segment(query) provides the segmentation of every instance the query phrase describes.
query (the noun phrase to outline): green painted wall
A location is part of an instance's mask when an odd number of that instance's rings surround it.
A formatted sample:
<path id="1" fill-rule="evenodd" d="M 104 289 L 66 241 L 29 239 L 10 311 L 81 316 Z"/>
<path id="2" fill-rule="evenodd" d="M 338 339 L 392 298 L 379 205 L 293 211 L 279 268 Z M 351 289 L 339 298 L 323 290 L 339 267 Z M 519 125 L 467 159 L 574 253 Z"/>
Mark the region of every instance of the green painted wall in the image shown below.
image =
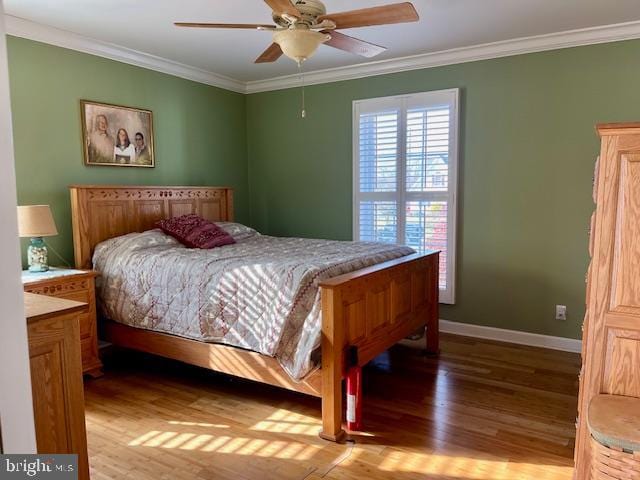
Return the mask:
<path id="1" fill-rule="evenodd" d="M 352 185 L 352 100 L 457 87 L 462 90 L 459 201 L 457 305 L 442 307 L 440 317 L 451 320 L 579 339 L 584 307 L 584 281 L 587 262 L 587 227 L 593 206 L 590 195 L 594 161 L 600 144 L 593 128 L 597 122 L 640 120 L 640 41 L 629 41 L 511 57 L 307 87 L 307 119 L 299 119 L 300 90 L 294 89 L 249 95 L 247 101 L 249 177 L 252 225 L 268 234 L 351 239 Z M 569 317 L 565 323 L 554 320 L 554 304 L 567 304 Z"/>
<path id="2" fill-rule="evenodd" d="M 236 214 L 239 221 L 248 221 L 249 213 L 246 144 L 245 96 L 172 76 L 73 51 L 8 36 L 8 47 L 18 195 L 19 204 L 51 204 L 60 235 L 49 239 L 49 243 L 69 261 L 73 261 L 69 195 L 67 186 L 73 183 L 175 185 L 228 185 L 234 187 Z M 113 167 L 88 167 L 83 164 L 79 99 L 86 99 L 149 109 L 154 113 L 156 167 L 152 169 Z M 51 254 L 51 263 L 60 265 L 55 256 Z"/>
<path id="3" fill-rule="evenodd" d="M 553 335 L 579 338 L 582 320 L 588 220 L 593 207 L 590 197 L 593 163 L 599 144 L 593 128 L 597 122 L 639 120 L 640 91 L 635 84 L 640 75 L 640 41 L 591 46 L 470 63 L 307 87 L 307 119 L 299 119 L 300 90 L 292 89 L 245 96 L 136 67 L 40 43 L 9 37 L 8 45 L 19 204 L 51 203 L 60 233 L 49 244 L 72 261 L 71 228 L 67 185 L 76 183 L 231 185 L 236 190 L 236 217 L 268 234 L 351 239 L 351 112 L 352 100 L 456 87 L 462 90 L 457 305 L 442 307 L 443 319 Z M 152 109 L 154 113 L 157 168 L 151 169 L 83 166 L 79 105 L 81 98 Z M 555 303 L 568 304 L 570 320 L 561 323 L 553 319 Z"/>

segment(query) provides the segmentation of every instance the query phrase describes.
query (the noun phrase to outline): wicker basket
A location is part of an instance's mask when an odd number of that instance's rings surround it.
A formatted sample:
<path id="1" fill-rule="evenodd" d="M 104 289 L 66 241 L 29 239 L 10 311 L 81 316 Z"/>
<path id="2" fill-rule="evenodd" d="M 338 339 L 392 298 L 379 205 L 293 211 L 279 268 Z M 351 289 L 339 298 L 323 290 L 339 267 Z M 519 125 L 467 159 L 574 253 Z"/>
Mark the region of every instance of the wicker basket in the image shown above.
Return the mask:
<path id="1" fill-rule="evenodd" d="M 601 444 L 591 436 L 592 469 L 591 480 L 640 480 L 640 452 L 626 452 L 615 448 L 611 448 Z"/>
<path id="2" fill-rule="evenodd" d="M 591 435 L 590 445 L 591 455 L 591 480 L 640 480 L 640 398 L 603 394 L 594 396 L 589 404 L 587 422 Z"/>

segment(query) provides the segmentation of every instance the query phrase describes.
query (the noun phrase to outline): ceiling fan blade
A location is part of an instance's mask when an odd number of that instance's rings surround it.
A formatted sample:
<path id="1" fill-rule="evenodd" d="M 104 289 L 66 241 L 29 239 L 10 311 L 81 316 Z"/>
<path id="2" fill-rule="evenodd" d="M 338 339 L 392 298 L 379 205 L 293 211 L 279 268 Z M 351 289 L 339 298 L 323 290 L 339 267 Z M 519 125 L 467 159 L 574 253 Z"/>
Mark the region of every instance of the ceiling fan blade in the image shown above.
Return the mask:
<path id="1" fill-rule="evenodd" d="M 280 58 L 283 53 L 280 47 L 277 43 L 272 43 L 255 61 L 254 63 L 266 63 L 273 62 Z"/>
<path id="2" fill-rule="evenodd" d="M 418 13 L 412 3 L 408 2 L 403 2 L 389 5 L 349 11 L 333 14 L 328 14 L 318 17 L 317 23 L 327 20 L 335 22 L 336 28 L 340 29 L 380 25 L 413 22 L 419 19 Z"/>
<path id="3" fill-rule="evenodd" d="M 379 46 L 335 31 L 326 31 L 322 33 L 329 33 L 332 38 L 323 44 L 368 58 L 373 57 L 385 51 L 386 47 Z"/>
<path id="4" fill-rule="evenodd" d="M 175 22 L 174 25 L 180 27 L 208 28 L 217 28 L 240 29 L 257 29 L 272 30 L 276 28 L 274 25 L 258 24 L 233 24 L 211 23 L 178 22 Z"/>
<path id="5" fill-rule="evenodd" d="M 300 19 L 301 15 L 297 8 L 292 4 L 290 0 L 264 0 L 269 6 L 275 14 L 284 14 L 284 13 Z"/>

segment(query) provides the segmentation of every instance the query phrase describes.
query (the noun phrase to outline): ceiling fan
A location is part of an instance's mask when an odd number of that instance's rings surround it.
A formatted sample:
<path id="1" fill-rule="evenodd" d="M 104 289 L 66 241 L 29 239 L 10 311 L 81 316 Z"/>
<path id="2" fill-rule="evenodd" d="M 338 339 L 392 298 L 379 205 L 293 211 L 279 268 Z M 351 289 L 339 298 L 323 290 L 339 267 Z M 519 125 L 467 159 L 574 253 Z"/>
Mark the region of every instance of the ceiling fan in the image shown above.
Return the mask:
<path id="1" fill-rule="evenodd" d="M 300 64 L 314 54 L 320 44 L 324 43 L 332 47 L 369 58 L 379 54 L 387 49 L 385 48 L 341 33 L 335 30 L 361 27 L 401 23 L 418 21 L 419 17 L 412 3 L 405 2 L 332 14 L 327 14 L 324 4 L 319 0 L 264 0 L 273 11 L 273 19 L 276 25 L 260 24 L 233 24 L 176 22 L 175 26 L 184 27 L 210 28 L 255 29 L 273 32 L 273 43 L 256 59 L 255 63 L 274 62 L 283 54 Z"/>

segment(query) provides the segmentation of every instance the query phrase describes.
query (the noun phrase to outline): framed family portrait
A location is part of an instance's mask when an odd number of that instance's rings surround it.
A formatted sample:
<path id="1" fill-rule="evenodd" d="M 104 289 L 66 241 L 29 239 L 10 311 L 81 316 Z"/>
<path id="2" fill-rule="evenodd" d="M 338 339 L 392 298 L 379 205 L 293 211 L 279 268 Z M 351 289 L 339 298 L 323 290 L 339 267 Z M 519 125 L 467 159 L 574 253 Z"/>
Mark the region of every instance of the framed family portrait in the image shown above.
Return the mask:
<path id="1" fill-rule="evenodd" d="M 85 100 L 81 100 L 81 110 L 84 150 L 84 165 L 140 167 L 155 167 L 155 160 L 153 122 L 153 116 L 151 111 L 142 109 L 99 103 Z"/>

